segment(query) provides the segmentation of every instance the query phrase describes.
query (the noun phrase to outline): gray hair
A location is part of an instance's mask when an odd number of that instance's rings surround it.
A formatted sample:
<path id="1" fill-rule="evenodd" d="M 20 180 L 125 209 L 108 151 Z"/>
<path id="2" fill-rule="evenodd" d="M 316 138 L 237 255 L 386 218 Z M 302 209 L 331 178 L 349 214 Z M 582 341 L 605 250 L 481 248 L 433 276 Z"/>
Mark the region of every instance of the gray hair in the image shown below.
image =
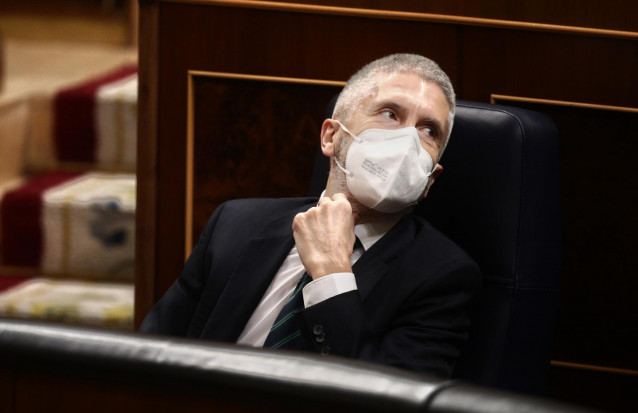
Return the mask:
<path id="1" fill-rule="evenodd" d="M 337 100 L 334 111 L 333 117 L 344 121 L 348 120 L 353 110 L 359 106 L 363 100 L 377 92 L 378 86 L 375 78 L 378 73 L 396 74 L 401 73 L 412 73 L 418 75 L 424 80 L 436 83 L 441 89 L 450 108 L 447 121 L 448 128 L 444 148 L 448 142 L 454 119 L 456 99 L 453 87 L 446 73 L 433 61 L 425 57 L 414 54 L 394 54 L 376 60 L 368 64 L 355 73 L 348 81 Z"/>

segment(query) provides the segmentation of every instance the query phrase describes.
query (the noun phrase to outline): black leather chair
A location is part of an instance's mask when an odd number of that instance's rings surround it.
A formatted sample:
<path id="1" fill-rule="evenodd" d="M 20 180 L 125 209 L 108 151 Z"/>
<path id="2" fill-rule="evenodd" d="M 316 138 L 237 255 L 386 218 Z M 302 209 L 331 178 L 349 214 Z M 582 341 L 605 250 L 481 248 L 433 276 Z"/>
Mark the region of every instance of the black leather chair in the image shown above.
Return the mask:
<path id="1" fill-rule="evenodd" d="M 0 319 L 0 384 L 0 411 L 5 412 L 102 412 L 179 411 L 198 412 L 221 411 L 252 412 L 324 412 L 343 413 L 361 411 L 369 412 L 496 413 L 524 412 L 529 413 L 584 413 L 589 410 L 533 397 L 517 395 L 465 383 L 426 377 L 401 370 L 347 359 L 327 359 L 315 354 L 286 352 L 214 343 L 90 329 L 28 321 Z"/>
<path id="2" fill-rule="evenodd" d="M 554 123 L 545 115 L 518 108 L 459 101 L 451 140 L 441 160 L 444 170 L 425 201 L 416 208 L 416 213 L 424 217 L 469 253 L 480 266 L 484 276 L 483 286 L 476 303 L 470 339 L 455 369 L 455 376 L 488 386 L 534 394 L 542 394 L 545 390 L 551 352 L 561 271 L 561 224 L 558 134 Z M 318 196 L 325 186 L 328 164 L 326 157 L 318 156 L 310 190 L 311 195 Z M 326 112 L 332 114 L 333 99 Z"/>

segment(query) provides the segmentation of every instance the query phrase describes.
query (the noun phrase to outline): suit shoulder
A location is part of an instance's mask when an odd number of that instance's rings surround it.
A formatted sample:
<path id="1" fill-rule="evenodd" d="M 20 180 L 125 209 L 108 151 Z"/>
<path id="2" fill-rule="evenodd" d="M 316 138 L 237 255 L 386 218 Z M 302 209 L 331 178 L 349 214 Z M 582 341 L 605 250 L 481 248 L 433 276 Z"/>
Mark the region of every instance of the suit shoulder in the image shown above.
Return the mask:
<path id="1" fill-rule="evenodd" d="M 482 276 L 480 267 L 472 257 L 455 242 L 424 219 L 415 216 L 416 233 L 414 241 L 404 256 L 407 262 L 416 267 L 427 269 L 427 276 L 423 280 L 426 284 L 431 286 L 434 281 L 441 288 L 448 288 L 458 290 L 477 291 L 481 284 Z"/>
<path id="2" fill-rule="evenodd" d="M 270 223 L 290 220 L 292 222 L 291 216 L 317 202 L 316 198 L 248 198 L 232 200 L 225 202 L 218 207 L 209 219 L 203 233 L 209 233 L 214 230 L 217 234 L 223 234 L 230 235 L 236 233 L 241 233 L 247 236 L 255 236 Z M 283 228 L 290 226 L 286 223 Z"/>
<path id="3" fill-rule="evenodd" d="M 229 214 L 258 216 L 263 218 L 267 216 L 272 216 L 274 217 L 283 213 L 287 213 L 317 202 L 317 198 L 245 198 L 228 201 L 222 204 L 219 209 L 224 208 L 224 213 Z"/>
<path id="4" fill-rule="evenodd" d="M 423 218 L 413 215 L 413 218 L 417 229 L 416 242 L 419 247 L 429 250 L 437 251 L 437 256 L 444 261 L 466 261 L 478 267 L 478 266 L 466 251 L 455 242 Z"/>

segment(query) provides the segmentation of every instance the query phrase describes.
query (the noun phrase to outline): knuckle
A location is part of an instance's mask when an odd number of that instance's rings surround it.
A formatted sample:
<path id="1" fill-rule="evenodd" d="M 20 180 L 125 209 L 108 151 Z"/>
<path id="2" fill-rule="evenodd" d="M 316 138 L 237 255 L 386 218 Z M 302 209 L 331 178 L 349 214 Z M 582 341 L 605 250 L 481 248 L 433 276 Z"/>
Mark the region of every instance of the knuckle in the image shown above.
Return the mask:
<path id="1" fill-rule="evenodd" d="M 293 219 L 293 227 L 296 226 L 300 225 L 304 218 L 304 213 L 297 213 Z"/>
<path id="2" fill-rule="evenodd" d="M 346 210 L 350 210 L 351 208 L 351 206 L 349 202 L 344 198 L 344 199 L 339 200 L 338 204 L 341 209 Z"/>

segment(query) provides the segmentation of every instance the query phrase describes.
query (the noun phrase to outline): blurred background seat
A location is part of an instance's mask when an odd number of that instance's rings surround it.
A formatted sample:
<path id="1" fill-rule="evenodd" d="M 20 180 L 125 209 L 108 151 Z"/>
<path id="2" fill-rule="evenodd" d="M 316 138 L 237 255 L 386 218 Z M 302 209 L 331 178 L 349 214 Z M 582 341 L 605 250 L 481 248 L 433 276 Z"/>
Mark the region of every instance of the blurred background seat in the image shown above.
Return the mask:
<path id="1" fill-rule="evenodd" d="M 132 329 L 135 219 L 137 120 L 137 51 L 132 33 L 137 31 L 136 1 L 96 1 L 58 0 L 51 2 L 37 0 L 23 1 L 6 0 L 0 6 L 0 77 L 2 88 L 0 95 L 0 315 Z"/>

